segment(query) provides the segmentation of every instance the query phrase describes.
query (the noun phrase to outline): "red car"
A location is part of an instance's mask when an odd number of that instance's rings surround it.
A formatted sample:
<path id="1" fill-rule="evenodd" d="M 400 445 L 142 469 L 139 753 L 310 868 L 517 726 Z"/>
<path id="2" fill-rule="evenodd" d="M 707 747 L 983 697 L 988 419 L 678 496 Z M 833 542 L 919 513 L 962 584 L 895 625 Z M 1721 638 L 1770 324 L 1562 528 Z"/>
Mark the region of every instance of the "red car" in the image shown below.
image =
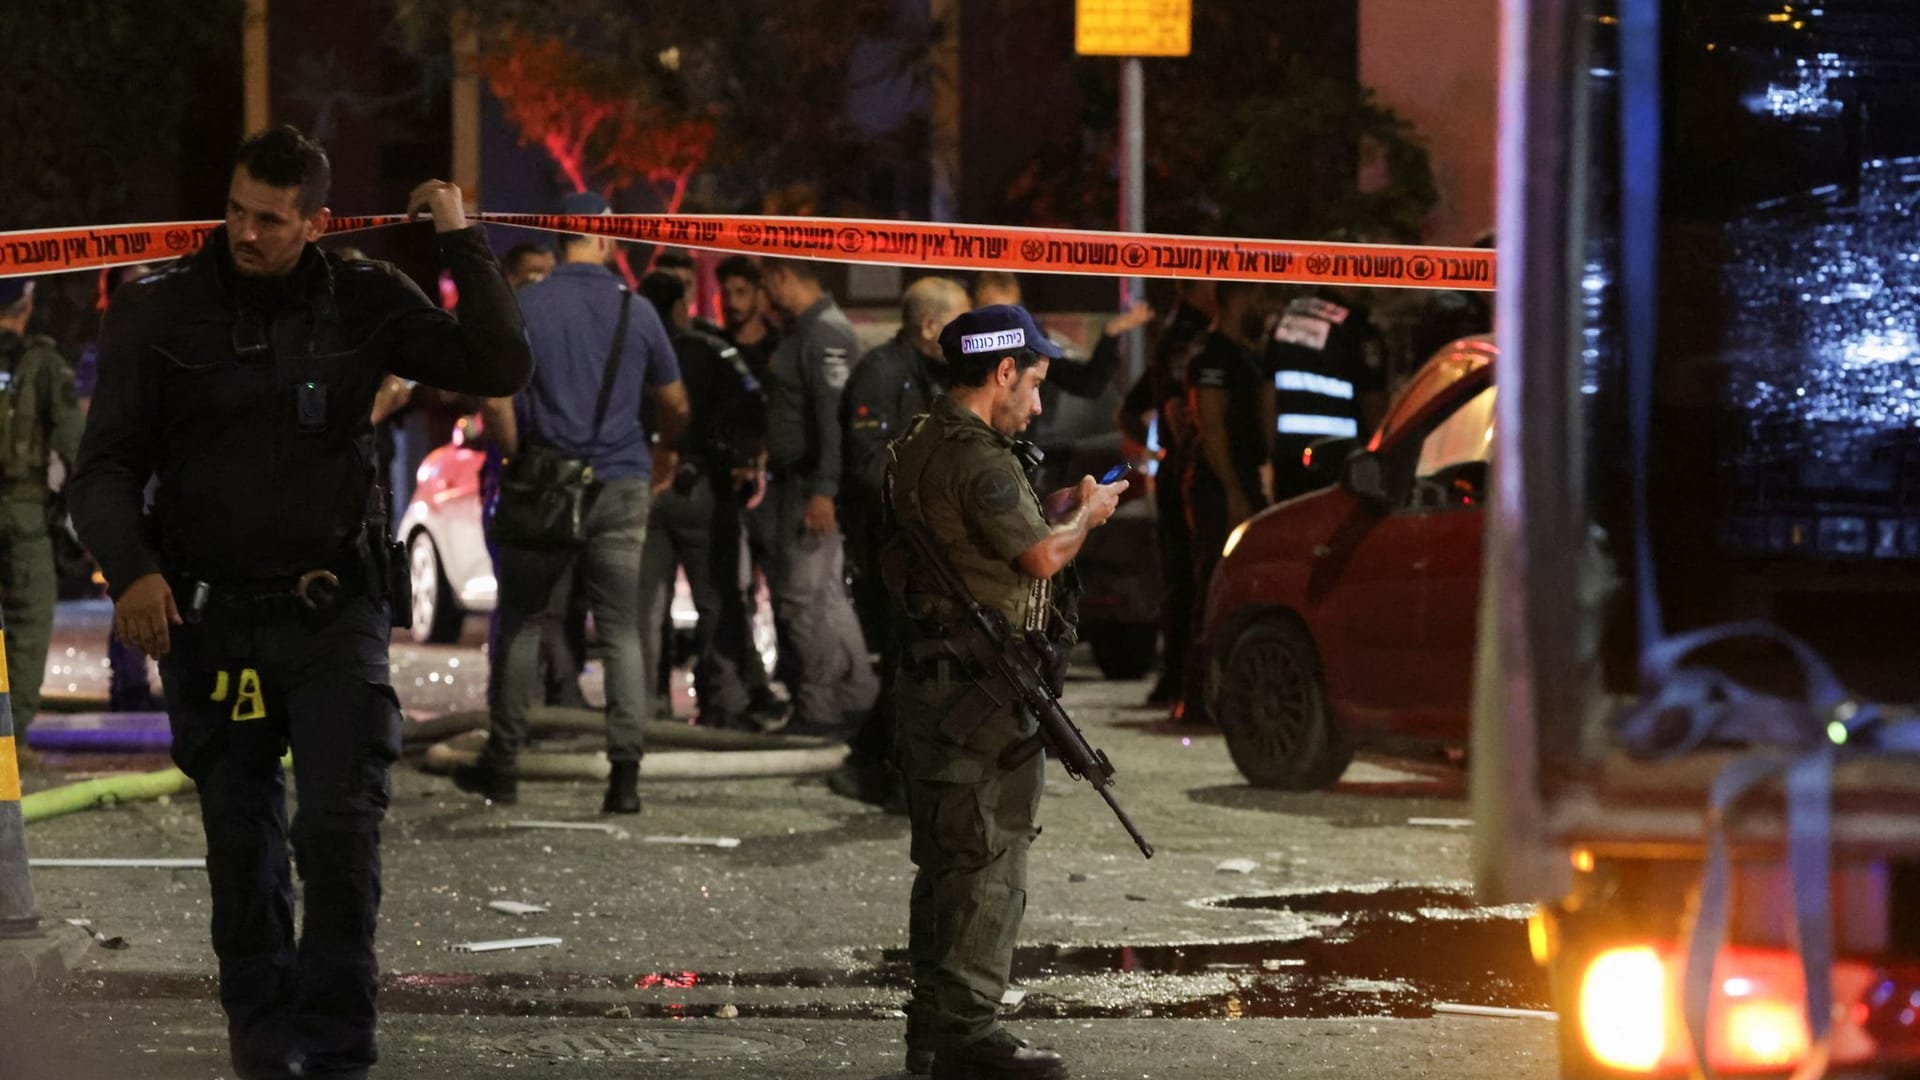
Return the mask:
<path id="1" fill-rule="evenodd" d="M 1495 346 L 1485 337 L 1457 340 L 1430 359 L 1397 397 L 1368 447 L 1347 457 L 1337 485 L 1273 506 L 1233 531 L 1209 590 L 1203 647 L 1210 651 L 1209 700 L 1237 767 L 1254 785 L 1304 791 L 1337 782 L 1359 743 L 1391 740 L 1435 744 L 1465 743 L 1472 675 L 1483 522 L 1492 448 Z"/>

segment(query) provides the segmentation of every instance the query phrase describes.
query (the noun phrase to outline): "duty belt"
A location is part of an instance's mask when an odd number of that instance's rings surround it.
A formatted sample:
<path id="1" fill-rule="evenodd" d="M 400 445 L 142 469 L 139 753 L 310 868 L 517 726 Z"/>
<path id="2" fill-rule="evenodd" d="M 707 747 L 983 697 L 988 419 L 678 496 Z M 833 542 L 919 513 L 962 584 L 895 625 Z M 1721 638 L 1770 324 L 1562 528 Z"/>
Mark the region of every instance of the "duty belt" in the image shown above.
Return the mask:
<path id="1" fill-rule="evenodd" d="M 359 575 L 322 567 L 309 570 L 300 575 L 240 583 L 220 583 L 185 575 L 178 580 L 176 594 L 185 594 L 180 606 L 183 621 L 198 624 L 210 610 L 251 622 L 271 622 L 324 617 L 332 614 L 351 596 L 363 590 Z"/>

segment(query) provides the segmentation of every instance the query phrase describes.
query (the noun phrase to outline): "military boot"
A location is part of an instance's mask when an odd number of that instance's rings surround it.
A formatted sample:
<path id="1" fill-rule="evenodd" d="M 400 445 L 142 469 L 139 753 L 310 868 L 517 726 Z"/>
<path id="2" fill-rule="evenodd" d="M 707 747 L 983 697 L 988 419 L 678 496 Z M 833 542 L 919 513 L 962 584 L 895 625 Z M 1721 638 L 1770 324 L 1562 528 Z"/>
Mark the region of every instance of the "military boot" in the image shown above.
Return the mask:
<path id="1" fill-rule="evenodd" d="M 1068 1074 L 1062 1058 L 1052 1051 L 1033 1048 L 1025 1041 L 1002 1029 L 959 1049 L 937 1051 L 932 1062 L 931 1080 L 1063 1080 Z"/>
<path id="2" fill-rule="evenodd" d="M 639 766 L 637 762 L 613 762 L 607 791 L 600 812 L 608 814 L 637 814 L 641 812 L 641 799 L 637 789 Z"/>
<path id="3" fill-rule="evenodd" d="M 495 803 L 509 805 L 517 802 L 517 770 L 498 766 L 483 759 L 476 764 L 455 766 L 450 776 L 455 786 L 463 791 L 479 795 Z"/>

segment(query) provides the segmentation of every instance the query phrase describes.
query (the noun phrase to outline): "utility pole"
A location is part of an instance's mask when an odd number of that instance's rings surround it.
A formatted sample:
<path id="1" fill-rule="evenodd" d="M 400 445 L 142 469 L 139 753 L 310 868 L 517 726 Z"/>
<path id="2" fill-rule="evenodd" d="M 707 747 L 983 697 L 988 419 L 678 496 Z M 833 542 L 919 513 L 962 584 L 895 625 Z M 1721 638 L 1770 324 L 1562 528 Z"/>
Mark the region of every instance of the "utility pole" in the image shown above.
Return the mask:
<path id="1" fill-rule="evenodd" d="M 250 134 L 265 129 L 270 122 L 270 81 L 269 0 L 246 0 L 243 18 L 243 82 L 245 131 Z"/>
<path id="2" fill-rule="evenodd" d="M 958 196 L 962 164 L 961 55 L 961 0 L 930 0 L 930 12 L 937 35 L 931 54 L 931 176 L 930 221 L 950 222 L 958 219 Z"/>
<path id="3" fill-rule="evenodd" d="M 1078 55 L 1121 57 L 1122 155 L 1122 181 L 1119 228 L 1128 233 L 1144 233 L 1144 71 L 1141 57 L 1184 57 L 1191 53 L 1191 0 L 1076 0 L 1075 50 Z M 1128 333 L 1123 352 L 1128 382 L 1138 378 L 1145 368 L 1143 331 L 1137 330 Z M 1122 280 L 1119 307 L 1124 311 L 1144 298 L 1144 278 L 1130 277 Z"/>
<path id="4" fill-rule="evenodd" d="M 1144 75 L 1142 60 L 1135 55 L 1122 60 L 1121 85 L 1124 162 L 1121 207 L 1121 228 L 1128 233 L 1138 234 L 1145 231 L 1144 204 Z M 1123 354 L 1129 385 L 1141 375 L 1145 366 L 1144 330 L 1137 328 L 1127 332 Z M 1144 279 L 1136 276 L 1122 279 L 1120 307 L 1123 313 L 1145 299 Z"/>
<path id="5" fill-rule="evenodd" d="M 470 210 L 480 207 L 482 178 L 481 81 L 479 73 L 479 39 L 471 18 L 465 10 L 456 10 L 452 17 L 451 36 L 453 71 L 451 90 L 452 181 L 459 186 Z"/>

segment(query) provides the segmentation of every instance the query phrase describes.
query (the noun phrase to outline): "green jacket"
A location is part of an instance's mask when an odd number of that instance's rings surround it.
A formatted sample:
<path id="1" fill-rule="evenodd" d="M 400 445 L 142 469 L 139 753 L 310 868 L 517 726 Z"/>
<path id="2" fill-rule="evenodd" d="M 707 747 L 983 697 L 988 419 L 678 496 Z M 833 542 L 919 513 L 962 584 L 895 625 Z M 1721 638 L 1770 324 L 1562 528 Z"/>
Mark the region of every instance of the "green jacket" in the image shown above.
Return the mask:
<path id="1" fill-rule="evenodd" d="M 20 336 L 0 330 L 0 497 L 8 501 L 43 502 L 49 497 L 48 469 L 51 454 L 57 454 L 70 471 L 77 458 L 83 423 L 72 370 L 51 339 L 41 335 Z"/>
<path id="2" fill-rule="evenodd" d="M 1013 443 L 952 398 L 943 393 L 934 400 L 929 413 L 896 444 L 892 494 L 893 512 L 900 523 L 923 521 L 945 547 L 954 566 L 978 602 L 999 610 L 1014 628 L 1046 629 L 1053 610 L 1051 581 L 1025 575 L 1015 560 L 1051 533 L 1040 503 L 1012 450 Z M 917 620 L 944 621 L 951 616 L 930 598 L 914 594 L 909 582 L 904 599 L 908 616 Z"/>

